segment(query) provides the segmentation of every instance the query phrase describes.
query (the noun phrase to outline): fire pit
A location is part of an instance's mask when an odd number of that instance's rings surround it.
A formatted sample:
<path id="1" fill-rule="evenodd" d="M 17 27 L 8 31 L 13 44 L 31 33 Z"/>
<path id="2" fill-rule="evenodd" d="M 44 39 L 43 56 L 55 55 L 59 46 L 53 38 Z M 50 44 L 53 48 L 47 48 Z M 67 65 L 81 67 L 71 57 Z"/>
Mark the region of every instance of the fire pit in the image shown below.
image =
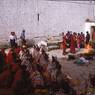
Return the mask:
<path id="1" fill-rule="evenodd" d="M 87 46 L 86 44 L 84 51 L 83 52 L 85 59 L 90 60 L 94 59 L 93 58 L 94 55 L 95 57 L 95 48 L 94 50 L 90 44 L 88 44 Z"/>
<path id="2" fill-rule="evenodd" d="M 95 50 L 91 50 L 87 53 L 84 53 L 85 58 L 88 60 L 93 60 L 93 58 L 95 55 Z"/>

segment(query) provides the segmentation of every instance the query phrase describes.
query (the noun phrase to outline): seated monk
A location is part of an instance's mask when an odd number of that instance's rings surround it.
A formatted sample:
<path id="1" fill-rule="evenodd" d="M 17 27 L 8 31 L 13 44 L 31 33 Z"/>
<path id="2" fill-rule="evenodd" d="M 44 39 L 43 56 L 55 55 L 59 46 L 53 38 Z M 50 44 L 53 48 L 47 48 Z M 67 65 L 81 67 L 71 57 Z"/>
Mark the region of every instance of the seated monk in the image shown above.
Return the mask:
<path id="1" fill-rule="evenodd" d="M 5 87 L 10 86 L 13 78 L 12 66 L 10 64 L 9 67 L 8 65 L 0 75 L 0 84 L 1 88 L 3 85 Z"/>
<path id="2" fill-rule="evenodd" d="M 75 49 L 75 41 L 74 34 L 72 34 L 70 38 L 70 51 L 71 53 L 75 53 L 76 52 Z"/>
<path id="3" fill-rule="evenodd" d="M 1 51 L 4 57 L 5 60 L 6 58 L 5 48 L 2 48 Z"/>
<path id="4" fill-rule="evenodd" d="M 17 63 L 17 58 L 18 58 L 16 53 L 15 53 L 14 49 L 10 49 L 8 54 L 6 58 L 6 59 L 7 64 L 13 64 Z"/>
<path id="5" fill-rule="evenodd" d="M 21 50 L 20 46 L 19 48 L 18 46 L 16 49 L 15 47 L 15 52 L 18 56 Z"/>
<path id="6" fill-rule="evenodd" d="M 2 72 L 6 62 L 5 63 L 5 58 L 1 50 L 0 52 L 0 74 Z"/>
<path id="7" fill-rule="evenodd" d="M 19 69 L 16 73 L 14 77 L 14 78 L 13 82 L 11 86 L 13 88 L 15 88 L 18 81 L 20 81 L 22 76 L 21 75 L 21 70 Z"/>

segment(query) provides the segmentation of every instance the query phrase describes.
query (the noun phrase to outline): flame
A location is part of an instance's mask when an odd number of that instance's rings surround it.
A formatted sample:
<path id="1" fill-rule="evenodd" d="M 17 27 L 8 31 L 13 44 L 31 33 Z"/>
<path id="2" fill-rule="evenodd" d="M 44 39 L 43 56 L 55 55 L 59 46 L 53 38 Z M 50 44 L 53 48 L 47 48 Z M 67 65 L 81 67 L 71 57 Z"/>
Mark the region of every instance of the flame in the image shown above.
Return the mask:
<path id="1" fill-rule="evenodd" d="M 90 53 L 88 52 L 92 50 L 92 46 L 90 44 L 86 44 L 88 45 L 85 45 L 84 53 Z"/>

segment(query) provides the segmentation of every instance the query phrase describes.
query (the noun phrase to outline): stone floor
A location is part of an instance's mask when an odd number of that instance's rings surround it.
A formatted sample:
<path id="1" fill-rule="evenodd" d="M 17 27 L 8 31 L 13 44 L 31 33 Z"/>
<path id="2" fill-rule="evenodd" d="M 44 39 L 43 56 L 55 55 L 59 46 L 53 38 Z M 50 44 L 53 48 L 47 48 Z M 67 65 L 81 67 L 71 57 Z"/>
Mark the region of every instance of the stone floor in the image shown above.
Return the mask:
<path id="1" fill-rule="evenodd" d="M 48 52 L 46 53 L 48 53 L 50 58 L 52 57 L 52 55 L 57 57 L 58 58 L 67 58 L 68 55 L 70 54 L 71 54 L 70 51 L 70 49 L 68 49 L 66 50 L 67 54 L 67 55 L 63 56 L 65 55 L 62 55 L 62 49 L 58 49 L 56 50 L 52 50 Z M 87 49 L 82 48 L 84 49 L 79 49 L 79 51 L 76 47 L 76 53 L 73 55 L 79 55 L 77 54 L 83 53 L 87 51 Z"/>
<path id="2" fill-rule="evenodd" d="M 85 85 L 85 81 L 88 80 L 88 77 L 91 72 L 92 74 L 95 73 L 95 60 L 91 61 L 91 64 L 82 66 L 80 66 L 76 64 L 74 64 L 74 61 L 76 60 L 68 61 L 67 58 L 68 54 L 64 56 L 62 54 L 62 50 L 55 50 L 48 52 L 48 53 L 51 59 L 52 55 L 57 56 L 57 57 L 59 61 L 62 66 L 62 70 L 64 74 L 65 73 L 71 76 L 73 80 L 79 80 L 80 82 L 79 89 L 82 90 L 84 89 Z M 82 49 L 75 54 L 76 55 L 80 53 L 83 53 L 84 51 L 84 49 Z M 68 49 L 67 51 L 69 51 Z"/>

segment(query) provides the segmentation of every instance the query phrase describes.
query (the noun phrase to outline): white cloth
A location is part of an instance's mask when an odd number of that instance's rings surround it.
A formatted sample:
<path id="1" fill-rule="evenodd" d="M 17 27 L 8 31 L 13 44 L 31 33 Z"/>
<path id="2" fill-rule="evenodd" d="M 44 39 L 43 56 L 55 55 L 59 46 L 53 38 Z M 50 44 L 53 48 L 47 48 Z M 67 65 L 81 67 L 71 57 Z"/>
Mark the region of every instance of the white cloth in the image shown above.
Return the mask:
<path id="1" fill-rule="evenodd" d="M 17 40 L 17 37 L 12 35 L 10 35 L 9 38 L 9 40 Z"/>
<path id="2" fill-rule="evenodd" d="M 80 57 L 80 61 L 81 59 L 84 63 L 88 63 L 90 62 L 83 57 Z"/>
<path id="3" fill-rule="evenodd" d="M 39 47 L 43 46 L 47 46 L 47 43 L 45 41 L 42 41 L 38 42 L 38 44 Z"/>

